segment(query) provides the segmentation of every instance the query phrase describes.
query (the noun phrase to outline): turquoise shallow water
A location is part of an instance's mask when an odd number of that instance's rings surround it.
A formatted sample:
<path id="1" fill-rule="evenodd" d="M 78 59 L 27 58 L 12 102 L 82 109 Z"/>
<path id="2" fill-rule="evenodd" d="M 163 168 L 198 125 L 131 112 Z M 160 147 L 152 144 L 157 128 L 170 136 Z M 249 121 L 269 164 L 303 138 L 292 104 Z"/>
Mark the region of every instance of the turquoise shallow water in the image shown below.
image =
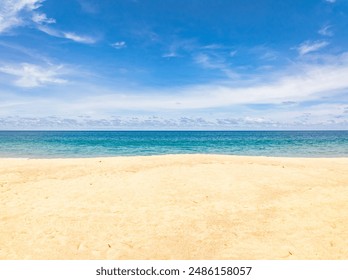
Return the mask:
<path id="1" fill-rule="evenodd" d="M 198 153 L 240 155 L 265 156 L 308 157 L 348 157 L 348 131 L 0 131 L 0 157 L 50 158 L 85 157 L 148 155 L 173 154 L 193 154 Z"/>

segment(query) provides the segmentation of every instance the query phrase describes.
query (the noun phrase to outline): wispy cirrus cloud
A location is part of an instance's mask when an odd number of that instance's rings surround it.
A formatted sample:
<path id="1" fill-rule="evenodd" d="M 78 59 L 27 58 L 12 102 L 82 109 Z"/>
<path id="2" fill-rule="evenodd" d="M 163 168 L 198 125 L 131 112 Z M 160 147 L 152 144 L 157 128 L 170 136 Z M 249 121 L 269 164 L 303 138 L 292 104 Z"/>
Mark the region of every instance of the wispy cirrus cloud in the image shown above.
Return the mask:
<path id="1" fill-rule="evenodd" d="M 14 84 L 19 87 L 28 88 L 38 87 L 47 84 L 62 84 L 68 81 L 60 77 L 63 73 L 63 66 L 61 65 L 56 66 L 54 65 L 43 66 L 26 63 L 22 63 L 20 64 L 12 64 L 4 65 L 0 66 L 0 72 L 10 75 L 15 77 Z"/>
<path id="2" fill-rule="evenodd" d="M 319 28 L 318 33 L 321 35 L 330 37 L 334 35 L 333 31 L 331 29 L 332 26 L 330 25 L 324 25 L 320 30 Z"/>
<path id="3" fill-rule="evenodd" d="M 162 91 L 158 93 L 154 92 L 147 94 L 153 98 L 144 98 L 131 94 L 120 97 L 122 101 L 114 103 L 114 106 L 128 108 L 135 107 L 137 109 L 145 107 L 159 109 L 159 108 L 176 109 L 196 109 L 215 108 L 246 104 L 282 104 L 285 102 L 301 102 L 325 100 L 326 97 L 332 99 L 336 94 L 348 90 L 348 81 L 346 78 L 348 75 L 348 53 L 343 54 L 335 57 L 333 57 L 324 63 L 314 63 L 308 64 L 299 62 L 287 69 L 280 72 L 269 72 L 272 78 L 266 77 L 260 80 L 250 77 L 251 81 L 239 85 L 235 83 L 229 85 L 227 81 L 225 84 L 218 83 L 188 87 L 179 89 L 173 89 L 175 94 L 169 93 L 163 97 Z M 212 67 L 214 70 L 217 67 L 225 67 L 225 65 L 214 65 L 206 56 L 201 56 L 199 62 L 206 67 Z M 94 100 L 92 103 L 97 106 L 98 101 Z M 111 100 L 106 104 L 111 105 L 114 101 Z M 112 98 L 112 94 L 110 96 L 103 100 Z M 134 105 L 138 103 L 140 107 Z"/>
<path id="4" fill-rule="evenodd" d="M 82 35 L 78 35 L 72 32 L 59 32 L 61 33 L 63 38 L 69 39 L 75 42 L 88 44 L 92 44 L 96 42 L 97 40 L 98 39 L 88 36 Z M 60 37 L 59 35 L 58 37 Z"/>
<path id="5" fill-rule="evenodd" d="M 202 49 L 213 50 L 221 49 L 225 47 L 219 44 L 208 44 L 210 45 L 206 45 L 202 47 Z"/>
<path id="6" fill-rule="evenodd" d="M 31 49 L 17 44 L 0 41 L 0 48 L 2 48 L 0 51 L 4 51 L 9 52 L 7 51 L 13 52 L 20 56 L 25 58 L 26 60 L 30 60 L 34 59 L 36 61 L 41 61 L 41 62 L 49 64 L 50 63 L 50 59 L 45 56 L 42 52 L 38 52 L 37 50 Z"/>
<path id="7" fill-rule="evenodd" d="M 88 36 L 82 35 L 78 35 L 72 32 L 66 32 L 51 28 L 47 26 L 41 25 L 37 27 L 39 30 L 51 36 L 68 39 L 78 43 L 91 44 L 95 43 L 97 40 L 98 39 Z"/>
<path id="8" fill-rule="evenodd" d="M 122 49 L 127 47 L 127 45 L 125 41 L 118 41 L 113 43 L 112 42 L 111 47 L 112 47 L 116 49 Z"/>
<path id="9" fill-rule="evenodd" d="M 34 12 L 32 17 L 32 21 L 38 24 L 49 24 L 56 23 L 56 20 L 52 18 L 47 18 L 47 15 L 43 13 L 38 13 Z"/>
<path id="10" fill-rule="evenodd" d="M 336 2 L 336 0 L 324 0 L 327 2 L 332 4 Z"/>
<path id="11" fill-rule="evenodd" d="M 102 98 L 101 95 L 94 97 L 92 96 L 84 99 L 85 104 L 89 104 L 87 110 L 95 109 L 102 110 L 120 109 L 135 110 L 162 110 L 166 109 L 179 110 L 187 110 L 217 108 L 247 104 L 282 104 L 285 102 L 305 102 L 310 101 L 323 100 L 327 97 L 333 98 L 334 95 L 348 89 L 348 82 L 346 78 L 348 75 L 348 65 L 330 65 L 324 66 L 320 65 L 312 66 L 298 66 L 296 70 L 296 74 L 292 73 L 293 69 L 283 74 L 277 74 L 278 78 L 270 82 L 260 82 L 246 86 L 232 86 L 220 84 L 214 84 L 188 87 L 180 89 L 172 89 L 164 95 L 163 91 L 155 92 L 148 92 L 141 96 L 134 93 L 105 93 Z"/>
<path id="12" fill-rule="evenodd" d="M 184 39 L 174 38 L 171 42 L 167 44 L 167 42 L 165 45 L 166 51 L 162 56 L 162 57 L 167 58 L 180 57 L 186 54 L 188 54 L 195 49 L 198 48 L 197 43 L 194 39 Z"/>
<path id="13" fill-rule="evenodd" d="M 329 42 L 325 41 L 305 41 L 297 47 L 296 48 L 300 55 L 304 55 L 308 53 L 317 51 L 329 45 Z"/>
<path id="14" fill-rule="evenodd" d="M 55 23 L 56 23 L 56 19 L 50 18 L 45 14 L 37 10 L 41 7 L 45 0 L 0 0 L 0 34 L 3 33 L 8 32 L 17 27 L 22 26 L 34 26 L 39 30 L 51 36 L 68 39 L 78 43 L 91 44 L 95 43 L 97 39 L 89 36 L 79 35 L 73 32 L 67 31 L 61 31 L 50 26 Z"/>
<path id="15" fill-rule="evenodd" d="M 226 63 L 222 57 L 215 55 L 213 58 L 212 56 L 205 53 L 198 53 L 198 54 L 194 56 L 194 62 L 204 68 L 209 69 L 215 69 L 220 71 L 230 78 L 234 78 L 239 77 L 237 73 L 230 69 L 229 65 Z"/>
<path id="16" fill-rule="evenodd" d="M 248 50 L 249 53 L 256 56 L 258 60 L 269 61 L 274 61 L 278 59 L 279 55 L 277 51 L 270 47 L 266 45 L 257 45 Z"/>
<path id="17" fill-rule="evenodd" d="M 44 0 L 0 0 L 0 34 L 9 31 L 15 27 L 27 25 L 30 22 L 35 10 L 39 8 Z M 47 19 L 46 15 L 38 13 L 35 12 L 36 18 L 42 17 Z"/>
<path id="18" fill-rule="evenodd" d="M 170 52 L 168 52 L 162 55 L 163 58 L 172 58 L 180 56 L 176 53 L 177 52 L 172 51 Z"/>

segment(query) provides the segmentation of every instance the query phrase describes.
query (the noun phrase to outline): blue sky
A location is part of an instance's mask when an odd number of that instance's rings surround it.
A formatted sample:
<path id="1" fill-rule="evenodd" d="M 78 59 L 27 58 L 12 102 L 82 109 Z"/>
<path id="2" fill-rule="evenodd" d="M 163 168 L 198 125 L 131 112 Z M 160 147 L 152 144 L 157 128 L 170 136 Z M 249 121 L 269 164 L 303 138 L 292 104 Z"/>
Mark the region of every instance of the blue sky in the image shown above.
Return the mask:
<path id="1" fill-rule="evenodd" d="M 348 129 L 348 0 L 342 0 L 166 0 L 0 0 L 0 129 L 229 129 Z"/>

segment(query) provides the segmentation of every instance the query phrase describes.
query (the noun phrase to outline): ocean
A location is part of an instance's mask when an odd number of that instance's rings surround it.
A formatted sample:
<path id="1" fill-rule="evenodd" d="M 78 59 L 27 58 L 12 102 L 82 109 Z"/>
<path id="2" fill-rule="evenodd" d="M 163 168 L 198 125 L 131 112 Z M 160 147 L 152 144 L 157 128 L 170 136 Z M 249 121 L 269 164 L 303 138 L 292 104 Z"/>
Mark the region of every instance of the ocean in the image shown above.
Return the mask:
<path id="1" fill-rule="evenodd" d="M 86 157 L 133 156 L 172 154 L 213 154 L 284 157 L 348 157 L 348 131 L 0 131 L 0 157 L 23 158 L 63 158 Z"/>

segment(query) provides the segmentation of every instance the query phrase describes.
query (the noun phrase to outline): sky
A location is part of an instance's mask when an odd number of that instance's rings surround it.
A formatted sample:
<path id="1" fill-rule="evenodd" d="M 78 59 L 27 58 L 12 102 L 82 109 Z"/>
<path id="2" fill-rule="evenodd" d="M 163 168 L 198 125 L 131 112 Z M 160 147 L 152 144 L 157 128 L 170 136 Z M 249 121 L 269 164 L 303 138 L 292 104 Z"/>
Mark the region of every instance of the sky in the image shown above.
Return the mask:
<path id="1" fill-rule="evenodd" d="M 0 130 L 28 129 L 41 130 L 276 130 L 348 129 L 348 0 L 121 0 L 0 0 Z"/>

